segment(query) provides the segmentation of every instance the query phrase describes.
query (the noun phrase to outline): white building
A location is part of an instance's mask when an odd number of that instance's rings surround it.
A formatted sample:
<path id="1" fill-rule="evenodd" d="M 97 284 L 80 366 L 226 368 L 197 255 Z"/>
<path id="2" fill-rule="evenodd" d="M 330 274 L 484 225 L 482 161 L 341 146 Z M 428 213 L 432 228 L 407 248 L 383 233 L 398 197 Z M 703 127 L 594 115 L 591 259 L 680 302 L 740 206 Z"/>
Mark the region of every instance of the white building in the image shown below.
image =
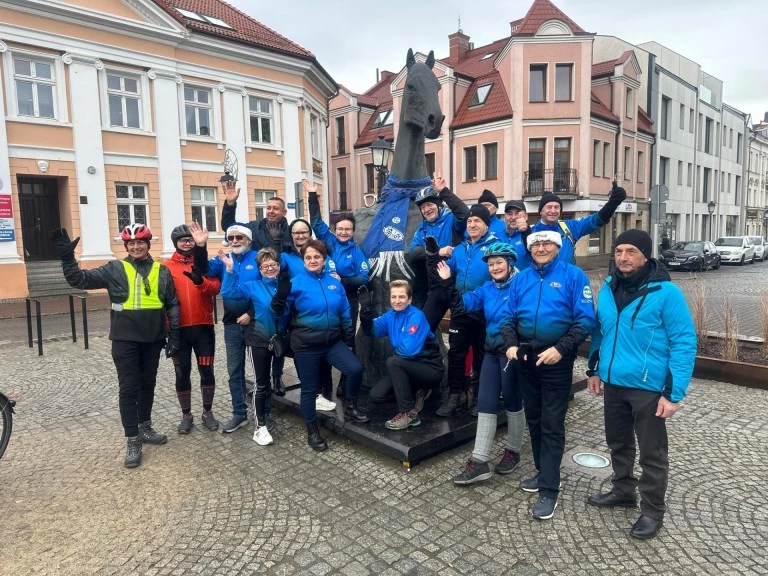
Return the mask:
<path id="1" fill-rule="evenodd" d="M 759 235 L 765 237 L 768 233 L 768 113 L 766 113 L 763 122 L 752 127 L 749 132 L 747 164 L 746 229 L 746 233 L 750 235 Z"/>

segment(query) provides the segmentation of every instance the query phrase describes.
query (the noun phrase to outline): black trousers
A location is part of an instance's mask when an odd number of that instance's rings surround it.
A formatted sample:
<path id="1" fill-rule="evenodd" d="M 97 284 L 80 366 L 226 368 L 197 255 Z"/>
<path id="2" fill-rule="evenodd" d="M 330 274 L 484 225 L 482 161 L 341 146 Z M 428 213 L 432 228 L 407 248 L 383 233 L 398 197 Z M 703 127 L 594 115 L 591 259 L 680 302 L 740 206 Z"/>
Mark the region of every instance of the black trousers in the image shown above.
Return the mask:
<path id="1" fill-rule="evenodd" d="M 265 424 L 265 412 L 267 407 L 266 403 L 270 398 L 272 390 L 270 375 L 270 367 L 273 363 L 274 354 L 267 347 L 250 346 L 252 366 L 254 371 L 255 383 L 253 397 L 253 412 L 255 415 L 257 428 Z"/>
<path id="2" fill-rule="evenodd" d="M 127 341 L 112 341 L 112 355 L 118 376 L 119 392 L 119 410 L 126 437 L 133 437 L 138 435 L 138 423 L 150 421 L 153 404 L 157 373 L 160 355 L 165 345 L 165 339 L 152 343 L 143 343 Z"/>
<path id="3" fill-rule="evenodd" d="M 535 362 L 516 361 L 523 401 L 523 405 L 530 436 L 535 467 L 540 471 L 539 492 L 542 496 L 557 497 L 560 483 L 560 469 L 565 443 L 565 419 L 572 382 L 574 358 L 563 358 L 557 364 L 535 366 Z M 537 354 L 545 349 L 536 350 Z"/>
<path id="4" fill-rule="evenodd" d="M 443 376 L 443 367 L 394 355 L 387 358 L 386 365 L 388 374 L 378 382 L 369 392 L 369 397 L 372 402 L 379 403 L 386 402 L 393 390 L 398 407 L 398 412 L 407 412 L 415 408 L 414 391 L 420 388 L 429 389 L 438 388 Z"/>
<path id="5" fill-rule="evenodd" d="M 604 409 L 606 441 L 611 453 L 613 472 L 613 491 L 620 496 L 634 497 L 635 489 L 639 488 L 641 514 L 659 520 L 663 519 L 665 511 L 665 496 L 668 479 L 668 441 L 665 419 L 655 416 L 660 394 L 650 391 L 605 384 Z M 639 481 L 634 475 L 634 466 L 636 454 L 636 436 L 640 454 L 640 466 L 642 471 Z"/>
<path id="6" fill-rule="evenodd" d="M 215 342 L 214 325 L 197 325 L 180 328 L 180 348 L 177 356 L 173 359 L 176 377 L 175 384 L 177 394 L 183 413 L 191 413 L 191 386 L 192 354 L 193 350 L 197 361 L 197 366 L 200 377 L 203 407 L 206 411 L 211 409 L 215 389 L 214 364 Z"/>
<path id="7" fill-rule="evenodd" d="M 449 328 L 448 373 L 448 384 L 450 394 L 458 393 L 466 389 L 468 385 L 465 375 L 466 369 L 466 357 L 471 346 L 473 353 L 472 361 L 474 372 L 480 374 L 484 356 L 486 332 L 485 322 L 472 315 L 452 315 Z"/>

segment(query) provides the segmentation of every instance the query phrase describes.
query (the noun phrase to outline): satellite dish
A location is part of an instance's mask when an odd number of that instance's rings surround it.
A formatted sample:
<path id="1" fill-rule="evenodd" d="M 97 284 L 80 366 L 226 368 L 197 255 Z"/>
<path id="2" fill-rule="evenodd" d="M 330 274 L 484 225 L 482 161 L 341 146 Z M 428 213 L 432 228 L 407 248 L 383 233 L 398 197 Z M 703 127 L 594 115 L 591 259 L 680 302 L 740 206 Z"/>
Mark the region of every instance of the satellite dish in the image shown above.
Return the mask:
<path id="1" fill-rule="evenodd" d="M 235 153 L 231 149 L 227 149 L 225 153 L 224 162 L 224 174 L 220 179 L 221 184 L 231 181 L 237 181 L 238 177 L 238 161 Z"/>

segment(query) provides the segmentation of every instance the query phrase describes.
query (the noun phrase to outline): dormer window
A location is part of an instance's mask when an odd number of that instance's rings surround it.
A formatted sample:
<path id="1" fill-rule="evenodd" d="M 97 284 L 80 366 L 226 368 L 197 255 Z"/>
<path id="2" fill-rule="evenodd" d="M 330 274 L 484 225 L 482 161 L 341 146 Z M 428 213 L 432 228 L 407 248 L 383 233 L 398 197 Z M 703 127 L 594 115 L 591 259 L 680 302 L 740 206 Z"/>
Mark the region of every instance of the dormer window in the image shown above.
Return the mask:
<path id="1" fill-rule="evenodd" d="M 479 86 L 477 90 L 471 100 L 469 106 L 478 106 L 484 104 L 486 101 L 490 91 L 493 85 L 493 83 L 483 85 Z"/>
<path id="2" fill-rule="evenodd" d="M 210 16 L 204 15 L 199 14 L 195 12 L 176 7 L 175 8 L 178 12 L 188 19 L 210 24 L 221 27 L 232 29 L 232 27 L 224 21 L 218 18 Z"/>
<path id="3" fill-rule="evenodd" d="M 491 52 L 484 55 L 481 59 L 481 61 L 488 59 L 494 56 L 495 54 L 495 52 Z"/>
<path id="4" fill-rule="evenodd" d="M 373 129 L 379 128 L 393 124 L 393 119 L 392 110 L 387 110 L 379 113 L 376 119 L 371 127 Z"/>

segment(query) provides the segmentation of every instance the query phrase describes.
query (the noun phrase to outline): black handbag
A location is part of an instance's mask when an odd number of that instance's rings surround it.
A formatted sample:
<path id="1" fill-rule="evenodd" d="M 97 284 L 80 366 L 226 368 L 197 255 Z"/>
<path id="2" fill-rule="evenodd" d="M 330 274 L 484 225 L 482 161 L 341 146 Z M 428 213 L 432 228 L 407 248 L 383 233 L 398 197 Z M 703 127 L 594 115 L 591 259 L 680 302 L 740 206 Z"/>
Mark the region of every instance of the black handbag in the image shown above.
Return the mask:
<path id="1" fill-rule="evenodd" d="M 287 330 L 281 333 L 275 333 L 269 340 L 268 345 L 268 349 L 273 353 L 275 357 L 292 356 L 290 349 L 290 334 Z"/>

